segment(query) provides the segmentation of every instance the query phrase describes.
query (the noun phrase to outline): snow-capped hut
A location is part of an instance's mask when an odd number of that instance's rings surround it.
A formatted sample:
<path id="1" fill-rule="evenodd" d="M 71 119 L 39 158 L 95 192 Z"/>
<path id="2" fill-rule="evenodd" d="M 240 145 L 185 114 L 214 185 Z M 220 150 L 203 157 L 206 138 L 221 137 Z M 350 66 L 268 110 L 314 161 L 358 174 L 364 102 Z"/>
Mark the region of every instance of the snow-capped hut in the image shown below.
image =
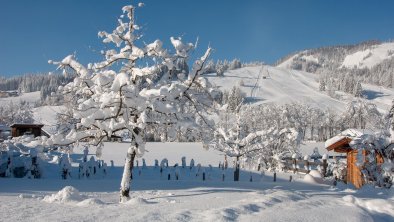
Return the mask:
<path id="1" fill-rule="evenodd" d="M 41 128 L 45 125 L 41 124 L 14 124 L 9 127 L 11 127 L 11 131 L 12 137 L 18 137 L 24 135 L 32 135 L 35 137 L 41 136 L 42 135 Z"/>
<path id="2" fill-rule="evenodd" d="M 359 155 L 359 149 L 355 149 L 351 147 L 351 142 L 357 138 L 362 137 L 366 135 L 371 135 L 375 134 L 371 131 L 365 130 L 349 129 L 344 131 L 338 135 L 330 139 L 325 142 L 325 148 L 329 151 L 333 151 L 339 153 L 346 153 L 347 157 L 346 156 L 347 161 L 346 180 L 347 183 L 351 183 L 358 189 L 362 187 L 366 182 L 363 175 L 361 171 L 364 170 L 365 164 L 367 161 L 368 149 L 362 149 L 361 155 Z M 383 157 L 376 151 L 376 164 L 383 164 Z"/>

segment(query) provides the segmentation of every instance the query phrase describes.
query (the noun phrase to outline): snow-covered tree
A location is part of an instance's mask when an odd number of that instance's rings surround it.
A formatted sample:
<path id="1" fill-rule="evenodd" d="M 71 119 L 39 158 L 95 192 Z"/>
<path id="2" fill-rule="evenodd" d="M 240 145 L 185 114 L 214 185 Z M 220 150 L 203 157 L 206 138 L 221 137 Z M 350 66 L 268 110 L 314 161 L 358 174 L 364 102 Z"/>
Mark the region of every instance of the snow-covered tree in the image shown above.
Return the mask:
<path id="1" fill-rule="evenodd" d="M 227 109 L 233 112 L 235 112 L 237 108 L 238 107 L 243 103 L 246 96 L 246 94 L 238 87 L 240 86 L 233 86 L 233 87 L 229 93 L 228 94 L 228 98 L 226 98 L 226 103 L 228 104 Z"/>
<path id="2" fill-rule="evenodd" d="M 358 82 L 354 89 L 354 91 L 353 95 L 356 97 L 362 97 L 363 93 L 363 89 L 360 82 Z"/>
<path id="3" fill-rule="evenodd" d="M 127 132 L 131 139 L 131 143 L 127 153 L 121 185 L 120 193 L 121 201 L 127 200 L 129 196 L 134 157 L 143 155 L 145 142 L 143 132 L 147 125 L 157 125 L 183 128 L 197 127 L 205 121 L 203 114 L 207 107 L 211 106 L 209 83 L 200 75 L 204 65 L 211 52 L 209 47 L 201 58 L 194 62 L 193 66 L 189 73 L 179 72 L 178 61 L 189 59 L 189 54 L 194 48 L 193 43 L 186 44 L 176 38 L 170 38 L 175 51 L 165 50 L 161 41 L 157 40 L 149 44 L 139 46 L 140 36 L 137 32 L 140 27 L 134 23 L 135 6 L 126 6 L 122 8 L 124 13 L 118 20 L 118 26 L 110 33 L 103 31 L 98 33 L 105 43 L 112 43 L 116 46 L 103 52 L 105 59 L 100 62 L 90 64 L 86 67 L 78 62 L 73 55 L 69 55 L 59 62 L 52 62 L 68 72 L 73 72 L 76 76 L 74 81 L 59 89 L 65 94 L 71 94 L 72 116 L 76 121 L 67 135 L 55 134 L 52 138 L 53 143 L 62 145 L 70 144 L 83 139 L 94 138 L 89 142 L 94 145 L 100 145 L 104 139 L 116 133 Z"/>
<path id="4" fill-rule="evenodd" d="M 354 128 L 363 129 L 367 128 L 374 129 L 381 129 L 384 125 L 382 122 L 382 116 L 378 110 L 375 104 L 369 102 L 362 98 L 357 98 L 357 99 L 348 103 L 345 111 L 342 117 L 345 124 L 347 128 Z"/>
<path id="5" fill-rule="evenodd" d="M 15 103 L 11 101 L 7 104 L 4 106 L 0 107 L 0 124 L 11 125 L 14 123 L 32 123 L 34 122 L 32 109 L 29 103 L 26 102 L 21 100 L 19 103 L 15 104 Z"/>
<path id="6" fill-rule="evenodd" d="M 391 134 L 390 139 L 391 143 L 394 143 L 394 100 L 393 98 L 391 109 L 390 107 L 389 114 L 390 130 L 390 136 Z"/>
<path id="7" fill-rule="evenodd" d="M 252 161 L 259 159 L 259 163 L 263 162 L 265 167 L 275 170 L 278 166 L 278 164 L 283 157 L 290 154 L 297 153 L 300 138 L 298 133 L 295 129 L 289 128 L 278 129 L 274 127 L 264 130 L 255 131 L 249 129 L 247 118 L 251 116 L 246 112 L 250 112 L 250 109 L 242 108 L 242 104 L 239 104 L 235 111 L 236 112 L 226 112 L 222 113 L 221 118 L 217 125 L 214 133 L 213 148 L 218 150 L 235 159 L 234 181 L 239 181 L 240 166 L 239 164 L 240 158 L 245 158 Z"/>
<path id="8" fill-rule="evenodd" d="M 324 79 L 322 79 L 324 78 L 320 79 L 319 86 L 319 91 L 325 91 L 326 89 L 326 83 Z"/>
<path id="9" fill-rule="evenodd" d="M 358 157 L 356 164 L 360 167 L 362 175 L 367 183 L 371 183 L 375 185 L 386 187 L 390 187 L 394 181 L 394 164 L 392 161 L 392 159 L 387 157 L 384 151 L 388 144 L 387 143 L 386 136 L 377 132 L 376 134 L 372 135 L 368 134 L 360 136 L 354 139 L 350 144 L 351 148 L 358 150 Z M 365 155 L 365 157 L 362 156 Z"/>

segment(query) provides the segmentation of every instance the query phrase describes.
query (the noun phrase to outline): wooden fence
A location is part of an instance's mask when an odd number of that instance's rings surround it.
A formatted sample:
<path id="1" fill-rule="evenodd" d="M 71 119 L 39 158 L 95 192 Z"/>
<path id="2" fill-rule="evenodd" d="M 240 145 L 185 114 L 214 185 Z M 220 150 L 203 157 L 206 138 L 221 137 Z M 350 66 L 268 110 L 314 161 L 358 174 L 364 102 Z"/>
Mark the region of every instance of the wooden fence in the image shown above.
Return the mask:
<path id="1" fill-rule="evenodd" d="M 290 159 L 286 159 L 282 162 L 284 165 L 284 170 L 293 171 L 294 173 L 299 172 L 308 173 L 312 170 L 317 168 L 319 165 L 322 172 L 323 176 L 326 176 L 328 164 L 327 159 L 315 160 L 303 159 L 299 159 L 294 158 Z"/>

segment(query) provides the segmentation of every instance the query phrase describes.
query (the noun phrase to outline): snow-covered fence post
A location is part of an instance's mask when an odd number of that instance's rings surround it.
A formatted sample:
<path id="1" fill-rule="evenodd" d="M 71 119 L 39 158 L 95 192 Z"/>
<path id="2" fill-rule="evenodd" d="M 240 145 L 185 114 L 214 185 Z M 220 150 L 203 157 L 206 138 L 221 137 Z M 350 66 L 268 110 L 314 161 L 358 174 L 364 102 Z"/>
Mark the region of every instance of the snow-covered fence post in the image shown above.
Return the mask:
<path id="1" fill-rule="evenodd" d="M 324 154 L 322 158 L 322 163 L 323 161 L 322 166 L 322 173 L 323 177 L 326 177 L 328 164 L 327 161 L 327 159 L 328 155 L 326 154 Z"/>
<path id="2" fill-rule="evenodd" d="M 30 170 L 33 177 L 34 178 L 39 178 L 40 176 L 40 172 L 38 166 L 37 157 L 37 153 L 36 149 L 30 149 L 29 152 L 32 159 L 31 168 Z"/>
<path id="3" fill-rule="evenodd" d="M 142 169 L 146 169 L 147 168 L 145 159 L 143 157 L 142 162 Z"/>
<path id="4" fill-rule="evenodd" d="M 12 151 L 8 151 L 7 154 L 8 155 L 7 162 L 7 168 L 5 174 L 6 177 L 13 177 L 13 172 L 12 167 L 13 169 L 12 165 L 13 161 L 13 155 Z"/>
<path id="5" fill-rule="evenodd" d="M 190 171 L 193 167 L 194 168 L 195 163 L 194 159 L 191 159 L 190 164 Z"/>
<path id="6" fill-rule="evenodd" d="M 197 164 L 196 175 L 195 173 L 196 177 L 199 177 L 201 170 L 201 164 Z"/>
<path id="7" fill-rule="evenodd" d="M 310 159 L 309 155 L 305 155 L 307 156 L 304 156 L 304 167 L 308 174 L 310 172 L 310 168 L 309 159 Z"/>
<path id="8" fill-rule="evenodd" d="M 88 146 L 84 146 L 83 155 L 83 162 L 87 162 L 87 158 L 88 154 L 89 151 Z"/>
<path id="9" fill-rule="evenodd" d="M 64 155 L 64 153 L 61 157 L 60 162 L 61 171 L 61 175 L 62 179 L 66 180 L 69 175 L 70 177 L 70 170 L 71 166 L 68 155 Z"/>
<path id="10" fill-rule="evenodd" d="M 292 155 L 292 159 L 293 173 L 295 174 L 297 171 L 297 155 L 295 154 Z"/>
<path id="11" fill-rule="evenodd" d="M 179 180 L 179 176 L 180 172 L 179 167 L 175 167 L 175 176 L 176 180 Z"/>
<path id="12" fill-rule="evenodd" d="M 161 161 L 160 166 L 161 168 L 165 168 L 163 167 L 168 168 L 168 160 L 165 158 Z"/>
<path id="13" fill-rule="evenodd" d="M 182 159 L 182 168 L 186 168 L 186 157 L 182 157 L 181 161 Z"/>

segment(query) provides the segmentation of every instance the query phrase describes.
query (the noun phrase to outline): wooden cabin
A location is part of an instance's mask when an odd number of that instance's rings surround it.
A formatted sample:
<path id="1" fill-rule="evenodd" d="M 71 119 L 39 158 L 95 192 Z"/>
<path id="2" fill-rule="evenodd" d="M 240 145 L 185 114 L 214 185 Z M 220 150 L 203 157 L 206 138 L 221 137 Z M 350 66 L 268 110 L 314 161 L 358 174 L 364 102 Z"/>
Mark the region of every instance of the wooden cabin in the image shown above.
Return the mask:
<path id="1" fill-rule="evenodd" d="M 346 130 L 340 134 L 326 141 L 325 147 L 329 151 L 333 151 L 339 153 L 346 153 L 347 164 L 346 177 L 346 182 L 351 183 L 358 189 L 362 187 L 366 182 L 363 175 L 362 176 L 361 170 L 363 170 L 363 166 L 357 166 L 358 156 L 359 156 L 358 152 L 360 151 L 351 148 L 350 143 L 357 137 L 362 135 L 361 131 L 351 130 Z M 378 154 L 375 161 L 379 164 L 382 164 L 384 160 L 382 156 Z M 363 150 L 362 157 L 365 164 L 367 162 L 366 157 L 367 153 L 366 150 Z"/>
<path id="2" fill-rule="evenodd" d="M 14 124 L 10 126 L 11 128 L 11 133 L 12 137 L 17 137 L 25 135 L 32 135 L 35 137 L 41 136 L 42 135 L 41 128 L 45 125 L 41 124 Z"/>

